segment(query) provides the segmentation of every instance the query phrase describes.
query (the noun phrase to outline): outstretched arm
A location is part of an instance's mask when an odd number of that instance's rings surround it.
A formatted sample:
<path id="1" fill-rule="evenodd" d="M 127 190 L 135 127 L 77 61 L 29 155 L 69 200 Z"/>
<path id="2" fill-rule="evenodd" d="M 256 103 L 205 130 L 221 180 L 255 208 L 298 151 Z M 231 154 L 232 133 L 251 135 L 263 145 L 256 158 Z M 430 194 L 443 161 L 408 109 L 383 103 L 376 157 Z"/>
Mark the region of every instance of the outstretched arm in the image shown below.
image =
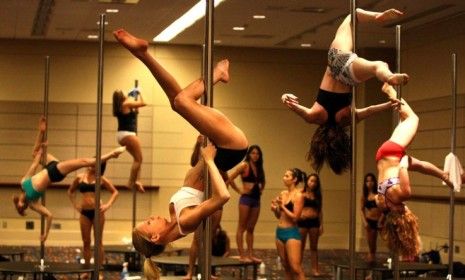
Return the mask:
<path id="1" fill-rule="evenodd" d="M 396 99 L 393 99 L 387 102 L 369 106 L 364 108 L 356 109 L 356 118 L 357 122 L 361 121 L 375 114 L 389 109 L 398 107 L 400 105 L 400 101 Z"/>
<path id="2" fill-rule="evenodd" d="M 41 242 L 45 242 L 48 236 L 51 226 L 53 217 L 50 211 L 38 201 L 34 201 L 29 203 L 29 207 L 33 210 L 40 214 L 40 215 L 45 216 L 46 221 L 46 225 L 44 233 L 41 237 Z"/>
<path id="3" fill-rule="evenodd" d="M 281 99 L 283 103 L 284 104 L 291 110 L 294 112 L 306 121 L 310 123 L 316 123 L 316 113 L 310 108 L 308 108 L 299 104 L 299 102 L 298 97 L 292 94 L 288 93 L 282 95 Z"/>
<path id="4" fill-rule="evenodd" d="M 36 153 L 35 151 L 35 155 L 33 161 L 31 165 L 27 171 L 23 178 L 24 179 L 31 177 L 34 175 L 37 168 L 40 162 L 42 155 L 42 150 L 40 147 Z"/>

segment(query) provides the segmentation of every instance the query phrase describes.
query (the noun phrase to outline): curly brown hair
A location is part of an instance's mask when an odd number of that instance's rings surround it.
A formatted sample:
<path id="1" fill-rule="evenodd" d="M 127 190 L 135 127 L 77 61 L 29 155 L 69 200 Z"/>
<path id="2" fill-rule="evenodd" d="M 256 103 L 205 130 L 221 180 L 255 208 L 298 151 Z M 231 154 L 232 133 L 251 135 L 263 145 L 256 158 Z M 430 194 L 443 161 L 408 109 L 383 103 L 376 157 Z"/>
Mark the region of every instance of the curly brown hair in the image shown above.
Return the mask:
<path id="1" fill-rule="evenodd" d="M 313 136 L 310 144 L 310 148 L 307 154 L 307 160 L 310 161 L 314 170 L 319 173 L 325 161 L 334 172 L 338 175 L 351 168 L 351 141 L 348 133 L 348 129 L 338 125 L 326 124 L 318 127 Z"/>
<path id="2" fill-rule="evenodd" d="M 414 213 L 407 208 L 403 211 L 390 211 L 386 216 L 385 222 L 381 234 L 384 240 L 387 240 L 388 246 L 390 250 L 395 252 L 402 256 L 417 256 L 420 251 L 421 243 L 419 235 L 419 225 L 417 216 L 413 214 Z"/>

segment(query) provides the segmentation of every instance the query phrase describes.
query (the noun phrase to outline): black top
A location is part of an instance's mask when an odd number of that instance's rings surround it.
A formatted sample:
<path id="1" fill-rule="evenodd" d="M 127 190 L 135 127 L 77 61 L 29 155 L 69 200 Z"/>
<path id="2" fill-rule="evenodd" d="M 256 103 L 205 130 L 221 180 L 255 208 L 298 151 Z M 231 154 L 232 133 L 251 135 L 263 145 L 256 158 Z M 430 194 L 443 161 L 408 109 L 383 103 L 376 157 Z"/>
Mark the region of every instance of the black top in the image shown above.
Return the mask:
<path id="1" fill-rule="evenodd" d="M 95 192 L 95 183 L 91 184 L 90 184 L 83 182 L 79 182 L 78 187 L 79 187 L 79 191 L 82 193 L 89 192 Z"/>
<path id="2" fill-rule="evenodd" d="M 126 131 L 137 132 L 137 111 L 133 110 L 127 114 L 120 113 L 116 116 L 118 121 L 118 131 Z"/>
<path id="3" fill-rule="evenodd" d="M 294 205 L 291 199 L 286 205 L 285 203 L 285 207 L 290 211 L 293 212 L 293 209 Z"/>
<path id="4" fill-rule="evenodd" d="M 375 200 L 365 200 L 364 206 L 366 209 L 370 209 L 375 208 L 377 207 L 376 202 Z"/>
<path id="5" fill-rule="evenodd" d="M 319 211 L 320 209 L 320 201 L 316 199 L 312 199 L 305 197 L 304 198 L 304 207 L 314 208 L 315 209 Z"/>
<path id="6" fill-rule="evenodd" d="M 330 124 L 336 124 L 335 116 L 337 112 L 345 107 L 349 106 L 351 104 L 352 96 L 352 92 L 344 93 L 337 93 L 326 91 L 322 89 L 319 89 L 316 101 L 318 103 L 327 111 L 328 116 L 327 123 Z"/>

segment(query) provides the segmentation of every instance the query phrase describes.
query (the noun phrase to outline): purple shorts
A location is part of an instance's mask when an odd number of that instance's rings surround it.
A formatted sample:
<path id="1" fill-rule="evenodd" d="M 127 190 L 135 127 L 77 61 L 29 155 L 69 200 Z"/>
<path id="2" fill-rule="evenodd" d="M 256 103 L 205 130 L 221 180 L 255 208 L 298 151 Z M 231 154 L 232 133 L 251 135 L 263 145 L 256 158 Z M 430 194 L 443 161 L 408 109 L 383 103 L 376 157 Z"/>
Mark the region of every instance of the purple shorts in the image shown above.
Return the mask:
<path id="1" fill-rule="evenodd" d="M 246 194 L 241 195 L 241 196 L 239 200 L 239 204 L 248 206 L 252 208 L 256 208 L 260 207 L 260 199 L 257 199 L 250 196 Z"/>

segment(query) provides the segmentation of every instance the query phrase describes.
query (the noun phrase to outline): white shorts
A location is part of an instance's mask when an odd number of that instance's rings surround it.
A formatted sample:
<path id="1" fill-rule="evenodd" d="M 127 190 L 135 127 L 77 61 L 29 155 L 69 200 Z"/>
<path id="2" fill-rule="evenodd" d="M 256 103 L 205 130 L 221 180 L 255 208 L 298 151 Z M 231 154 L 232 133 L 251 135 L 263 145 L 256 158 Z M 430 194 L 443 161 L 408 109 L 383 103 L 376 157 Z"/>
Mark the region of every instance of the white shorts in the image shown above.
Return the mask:
<path id="1" fill-rule="evenodd" d="M 118 131 L 116 137 L 118 143 L 121 144 L 121 141 L 127 136 L 132 136 L 130 135 L 136 136 L 136 132 L 128 131 Z"/>

